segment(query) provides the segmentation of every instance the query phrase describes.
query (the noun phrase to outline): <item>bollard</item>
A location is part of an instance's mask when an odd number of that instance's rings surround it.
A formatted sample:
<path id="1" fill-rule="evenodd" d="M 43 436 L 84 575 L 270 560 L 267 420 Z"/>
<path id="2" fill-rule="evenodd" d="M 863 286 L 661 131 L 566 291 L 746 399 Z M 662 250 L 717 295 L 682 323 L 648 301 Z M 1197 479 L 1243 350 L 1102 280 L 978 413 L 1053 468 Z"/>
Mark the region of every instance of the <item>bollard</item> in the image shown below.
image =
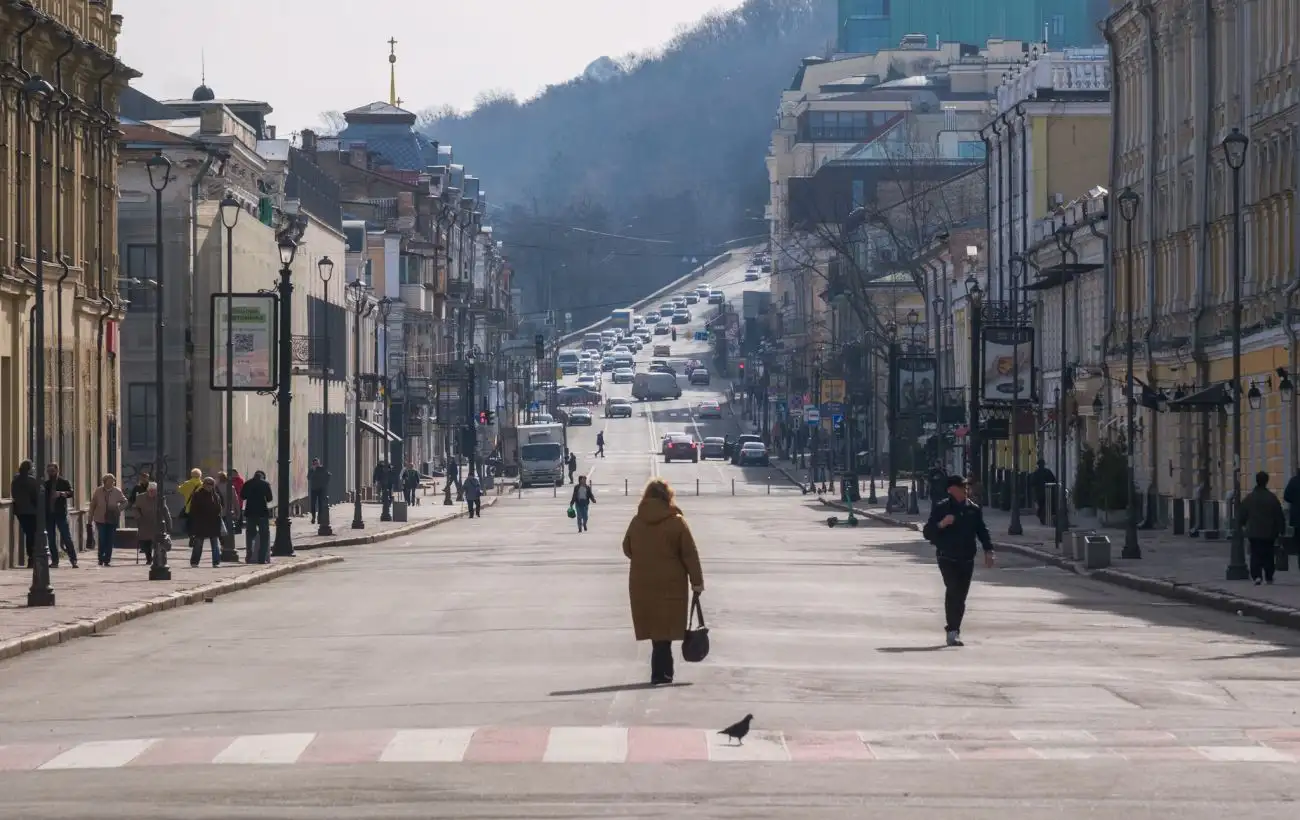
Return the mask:
<path id="1" fill-rule="evenodd" d="M 521 499 L 522 497 L 522 491 L 523 487 L 522 478 L 521 476 L 520 482 L 517 486 L 517 497 Z"/>
<path id="2" fill-rule="evenodd" d="M 767 476 L 767 494 L 770 495 L 771 493 L 771 476 L 769 473 Z"/>
<path id="3" fill-rule="evenodd" d="M 558 487 L 559 485 L 553 483 L 553 497 L 558 497 Z"/>
<path id="4" fill-rule="evenodd" d="M 626 477 L 625 480 L 625 496 L 629 496 L 629 481 Z"/>
<path id="5" fill-rule="evenodd" d="M 695 481 L 696 496 L 698 497 L 700 494 L 700 483 L 698 477 Z"/>
<path id="6" fill-rule="evenodd" d="M 735 481 L 734 477 L 731 481 L 731 494 L 734 498 L 735 494 Z"/>

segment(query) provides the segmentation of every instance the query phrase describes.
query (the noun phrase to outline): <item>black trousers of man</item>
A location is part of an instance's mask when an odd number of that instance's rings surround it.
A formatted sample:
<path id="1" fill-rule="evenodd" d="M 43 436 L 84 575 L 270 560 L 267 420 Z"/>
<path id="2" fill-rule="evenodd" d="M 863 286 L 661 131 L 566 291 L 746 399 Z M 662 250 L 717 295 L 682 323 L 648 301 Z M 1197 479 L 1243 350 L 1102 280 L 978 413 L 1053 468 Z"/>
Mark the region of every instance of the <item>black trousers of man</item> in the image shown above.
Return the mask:
<path id="1" fill-rule="evenodd" d="M 1257 581 L 1262 579 L 1272 584 L 1276 567 L 1275 542 L 1271 539 L 1260 539 L 1250 538 L 1249 543 L 1249 567 L 1251 578 Z"/>
<path id="2" fill-rule="evenodd" d="M 323 515 L 324 508 L 327 504 L 324 489 L 312 489 L 310 492 L 310 505 L 311 523 L 316 523 L 318 514 Z"/>
<path id="3" fill-rule="evenodd" d="M 946 621 L 945 632 L 960 631 L 966 607 L 966 601 L 972 581 L 974 569 L 974 561 L 953 560 L 940 558 L 938 563 L 945 586 L 945 615 Z"/>
<path id="4" fill-rule="evenodd" d="M 475 498 L 477 499 L 467 499 L 466 501 L 468 512 L 468 517 L 473 518 L 477 517 L 481 518 L 481 499 Z"/>

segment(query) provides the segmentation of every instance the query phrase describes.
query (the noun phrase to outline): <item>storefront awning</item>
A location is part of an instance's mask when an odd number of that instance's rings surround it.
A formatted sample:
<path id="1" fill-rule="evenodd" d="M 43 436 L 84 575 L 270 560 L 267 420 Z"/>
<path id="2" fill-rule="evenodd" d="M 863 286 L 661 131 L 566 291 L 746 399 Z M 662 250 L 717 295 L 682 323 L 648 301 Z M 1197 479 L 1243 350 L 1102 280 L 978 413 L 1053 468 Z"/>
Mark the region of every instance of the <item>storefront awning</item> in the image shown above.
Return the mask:
<path id="1" fill-rule="evenodd" d="M 1233 397 L 1227 384 L 1222 382 L 1190 394 L 1182 398 L 1171 400 L 1168 405 L 1168 409 L 1173 412 L 1207 412 L 1224 409 L 1233 404 Z"/>
<path id="2" fill-rule="evenodd" d="M 361 428 L 380 438 L 385 438 L 385 432 L 387 435 L 387 440 L 391 442 L 396 442 L 402 440 L 390 429 L 386 431 L 384 428 L 366 419 L 357 419 Z"/>

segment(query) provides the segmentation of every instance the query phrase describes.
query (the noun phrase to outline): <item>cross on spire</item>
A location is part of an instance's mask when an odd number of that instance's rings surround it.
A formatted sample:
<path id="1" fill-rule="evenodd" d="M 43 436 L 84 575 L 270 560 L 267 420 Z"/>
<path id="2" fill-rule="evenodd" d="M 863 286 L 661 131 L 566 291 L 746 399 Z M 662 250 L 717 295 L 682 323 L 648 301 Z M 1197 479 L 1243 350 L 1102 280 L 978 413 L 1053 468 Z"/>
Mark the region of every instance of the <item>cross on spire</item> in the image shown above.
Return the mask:
<path id="1" fill-rule="evenodd" d="M 395 67 L 397 60 L 395 52 L 395 47 L 398 41 L 393 37 L 387 42 L 390 46 L 390 54 L 388 58 L 390 65 L 390 104 L 400 108 L 401 102 L 397 96 L 396 83 Z"/>

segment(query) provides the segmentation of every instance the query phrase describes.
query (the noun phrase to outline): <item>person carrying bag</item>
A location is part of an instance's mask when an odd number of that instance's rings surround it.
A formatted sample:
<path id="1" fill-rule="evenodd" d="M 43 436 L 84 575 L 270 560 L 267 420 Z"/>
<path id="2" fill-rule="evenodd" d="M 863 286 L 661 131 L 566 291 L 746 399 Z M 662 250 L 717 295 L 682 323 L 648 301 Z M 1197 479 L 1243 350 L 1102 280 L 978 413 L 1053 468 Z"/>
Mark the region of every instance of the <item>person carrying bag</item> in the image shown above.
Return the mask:
<path id="1" fill-rule="evenodd" d="M 593 488 L 588 484 L 586 476 L 579 476 L 577 483 L 574 487 L 570 505 L 570 518 L 576 518 L 579 532 L 584 532 L 588 530 L 589 513 L 590 505 L 596 503 Z"/>

